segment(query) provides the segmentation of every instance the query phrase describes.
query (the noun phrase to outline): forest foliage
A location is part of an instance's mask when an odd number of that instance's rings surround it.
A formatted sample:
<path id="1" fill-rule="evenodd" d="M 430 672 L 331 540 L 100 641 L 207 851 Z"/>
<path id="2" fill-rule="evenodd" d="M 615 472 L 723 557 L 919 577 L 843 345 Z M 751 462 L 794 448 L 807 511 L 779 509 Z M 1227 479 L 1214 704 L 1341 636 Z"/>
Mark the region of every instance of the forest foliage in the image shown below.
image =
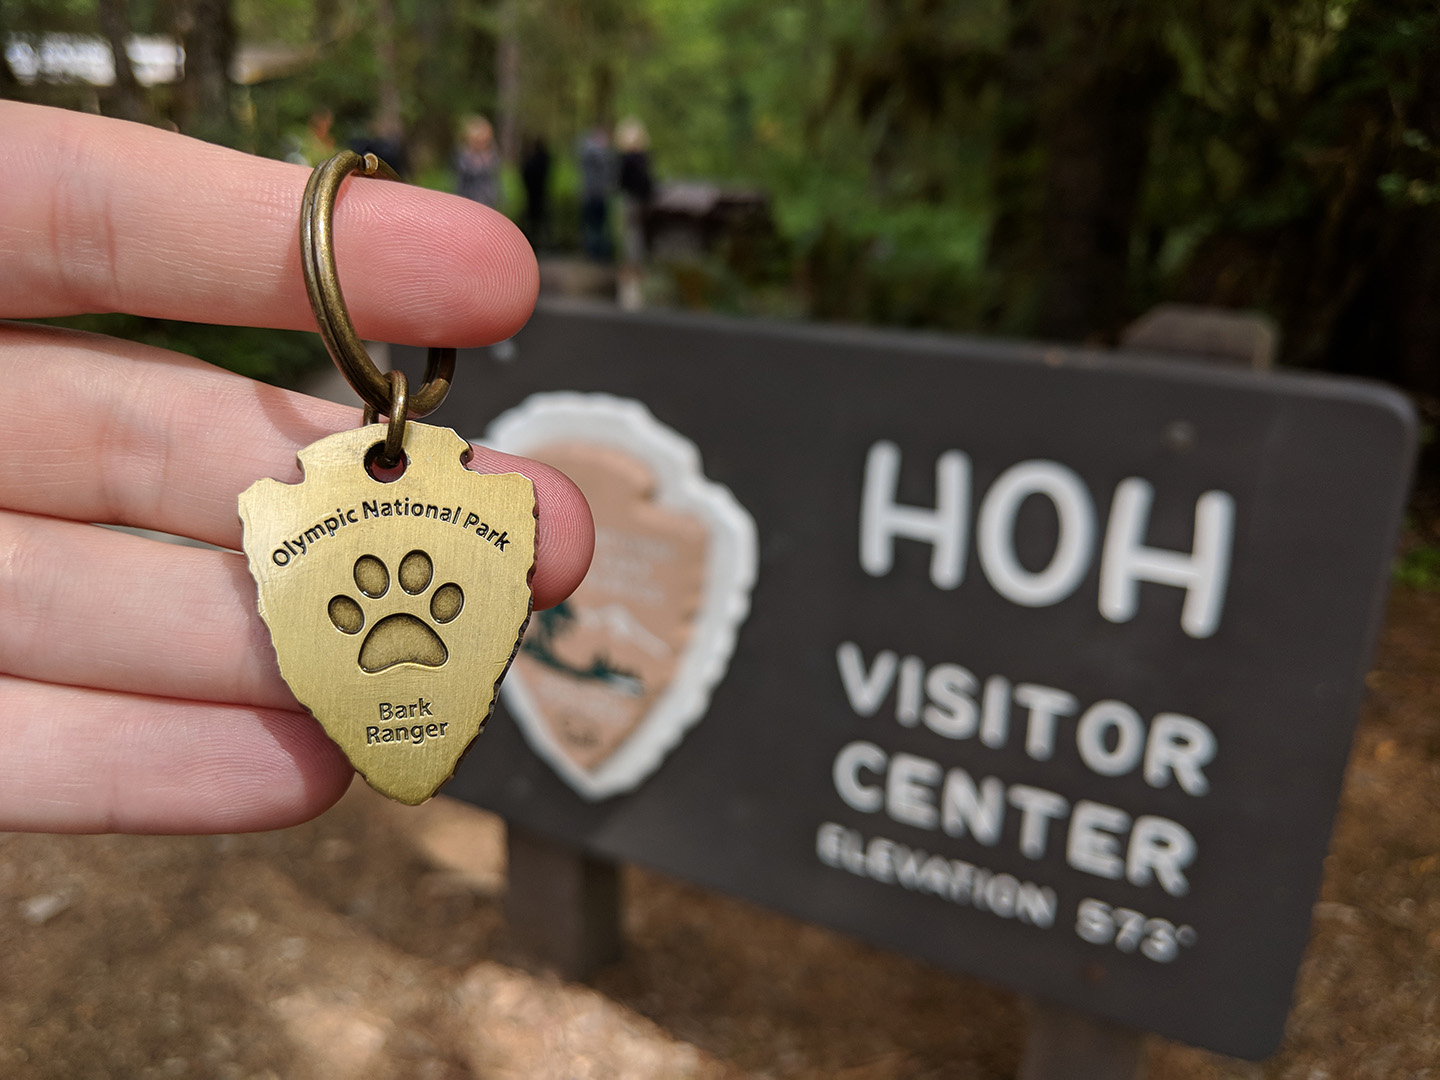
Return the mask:
<path id="1" fill-rule="evenodd" d="M 721 251 L 699 268 L 707 287 L 689 294 L 723 310 L 1104 342 L 1150 305 L 1166 299 L 1262 310 L 1279 324 L 1286 363 L 1386 377 L 1424 395 L 1440 396 L 1440 14 L 1435 0 L 1167 0 L 217 0 L 0 0 L 0 38 L 56 30 L 104 34 L 113 42 L 129 32 L 177 33 L 187 45 L 186 77 L 178 86 L 89 88 L 20 83 L 0 64 L 0 93 L 165 123 L 262 154 L 281 156 L 317 105 L 333 110 L 340 135 L 358 135 L 385 109 L 399 110 L 419 180 L 443 186 L 457 123 L 468 112 L 495 116 L 507 147 L 543 135 L 556 155 L 557 205 L 574 191 L 573 145 L 586 126 L 635 114 L 648 124 L 657 173 L 759 188 L 769 195 L 777 231 L 760 255 Z M 286 46 L 291 63 L 243 86 L 225 78 L 241 44 Z"/>

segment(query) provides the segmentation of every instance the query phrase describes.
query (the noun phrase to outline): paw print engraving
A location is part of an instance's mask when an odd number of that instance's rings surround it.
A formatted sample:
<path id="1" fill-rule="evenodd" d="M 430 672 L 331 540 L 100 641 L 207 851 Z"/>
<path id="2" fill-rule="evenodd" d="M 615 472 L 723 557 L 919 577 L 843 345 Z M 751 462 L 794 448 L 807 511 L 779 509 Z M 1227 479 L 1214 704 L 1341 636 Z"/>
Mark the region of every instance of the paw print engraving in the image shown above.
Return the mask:
<path id="1" fill-rule="evenodd" d="M 422 598 L 433 582 L 434 568 L 429 554 L 415 549 L 403 557 L 395 574 L 401 595 L 391 596 L 392 603 L 413 608 L 420 612 L 398 611 L 387 614 L 371 625 L 360 646 L 357 663 L 366 672 L 377 673 L 404 662 L 433 667 L 445 665 L 449 650 L 431 622 L 441 626 L 454 620 L 465 606 L 462 587 L 450 581 L 437 587 L 429 597 L 428 612 Z M 366 554 L 356 560 L 353 571 L 355 584 L 364 599 L 379 600 L 389 595 L 392 583 L 389 567 L 378 557 Z M 328 615 L 336 629 L 348 635 L 358 635 L 367 625 L 364 602 L 342 593 L 329 600 Z"/>

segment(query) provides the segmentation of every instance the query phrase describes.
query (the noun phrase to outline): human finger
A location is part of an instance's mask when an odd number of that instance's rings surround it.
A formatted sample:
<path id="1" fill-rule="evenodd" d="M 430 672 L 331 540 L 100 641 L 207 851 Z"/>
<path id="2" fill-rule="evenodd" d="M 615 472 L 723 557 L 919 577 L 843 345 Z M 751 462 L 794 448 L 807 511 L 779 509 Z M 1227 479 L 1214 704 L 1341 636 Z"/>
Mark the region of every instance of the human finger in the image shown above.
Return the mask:
<path id="1" fill-rule="evenodd" d="M 0 672 L 32 680 L 172 698 L 300 711 L 300 707 L 280 676 L 266 628 L 258 615 L 254 585 L 241 555 L 150 540 L 90 525 L 0 511 L 0 655 Z"/>
<path id="2" fill-rule="evenodd" d="M 306 444 L 357 424 L 358 410 L 257 383 L 188 358 L 138 344 L 24 324 L 0 325 L 0 426 L 8 440 L 7 468 L 0 475 L 0 508 L 75 520 L 137 526 L 190 537 L 232 549 L 240 548 L 237 494 L 264 475 L 292 483 L 302 479 L 295 453 Z M 585 498 L 568 478 L 550 466 L 477 447 L 469 466 L 479 472 L 520 471 L 534 482 L 538 514 L 533 591 L 537 608 L 553 605 L 571 593 L 588 569 L 594 530 Z"/>
<path id="3" fill-rule="evenodd" d="M 314 328 L 300 269 L 298 214 L 309 169 L 233 151 L 147 126 L 57 109 L 0 101 L 0 171 L 7 179 L 0 205 L 0 317 L 36 317 L 110 311 L 199 322 L 303 329 Z M 349 180 L 335 208 L 335 249 L 347 306 L 362 337 L 399 343 L 463 347 L 493 342 L 512 335 L 528 317 L 539 288 L 534 255 L 519 230 L 501 214 L 462 198 L 385 180 Z"/>
<path id="4" fill-rule="evenodd" d="M 9 748 L 0 758 L 0 828 L 29 831 L 162 833 L 235 832 L 279 828 L 310 819 L 331 805 L 346 789 L 353 773 L 341 752 L 309 716 L 293 712 L 185 702 L 53 685 L 0 675 L 0 698 L 6 705 L 0 732 Z"/>

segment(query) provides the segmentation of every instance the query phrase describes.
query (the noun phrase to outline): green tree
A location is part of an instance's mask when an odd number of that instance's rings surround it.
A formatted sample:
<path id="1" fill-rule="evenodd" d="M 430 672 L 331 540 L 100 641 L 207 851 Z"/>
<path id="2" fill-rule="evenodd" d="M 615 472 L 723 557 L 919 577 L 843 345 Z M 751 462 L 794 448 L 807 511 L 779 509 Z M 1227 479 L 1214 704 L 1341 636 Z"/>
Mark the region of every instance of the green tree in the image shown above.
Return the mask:
<path id="1" fill-rule="evenodd" d="M 1267 308 L 1284 326 L 1288 362 L 1384 376 L 1431 394 L 1440 393 L 1440 329 L 1435 298 L 1440 282 L 1440 170 L 1440 10 L 1416 0 L 1310 0 L 1281 6 L 1253 3 L 1178 28 L 1169 39 L 1182 76 L 1165 107 L 1162 143 L 1151 171 L 1148 218 L 1156 235 L 1166 237 L 1150 290 L 1206 302 Z"/>

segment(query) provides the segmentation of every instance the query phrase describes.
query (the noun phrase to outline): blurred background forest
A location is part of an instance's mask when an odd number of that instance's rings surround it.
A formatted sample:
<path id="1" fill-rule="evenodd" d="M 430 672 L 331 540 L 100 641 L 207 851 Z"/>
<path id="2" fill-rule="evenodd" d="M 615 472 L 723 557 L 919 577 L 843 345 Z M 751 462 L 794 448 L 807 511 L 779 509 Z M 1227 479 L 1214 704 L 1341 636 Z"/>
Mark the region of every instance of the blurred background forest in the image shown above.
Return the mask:
<path id="1" fill-rule="evenodd" d="M 492 118 L 502 161 L 502 208 L 520 219 L 525 199 L 516 168 L 524 147 L 542 138 L 552 152 L 552 221 L 541 247 L 559 253 L 579 247 L 577 141 L 590 127 L 635 115 L 649 128 L 652 169 L 661 181 L 696 179 L 748 195 L 765 213 L 652 267 L 649 289 L 660 301 L 732 312 L 1102 342 L 1162 299 L 1262 310 L 1280 327 L 1283 363 L 1390 379 L 1426 401 L 1440 395 L 1440 14 L 1435 0 L 1150 0 L 146 0 L 0 0 L 0 94 L 166 125 L 263 155 L 294 155 L 318 109 L 330 110 L 335 141 L 352 144 L 378 131 L 402 131 L 412 180 L 451 189 L 457 131 L 468 113 Z M 232 335 L 191 341 L 191 351 L 239 351 L 235 365 L 303 366 L 313 346 Z M 63 54 L 110 46 L 109 77 L 77 78 Z M 140 336 L 176 330 L 131 325 Z"/>
<path id="2" fill-rule="evenodd" d="M 1277 326 L 1283 365 L 1390 380 L 1413 396 L 1425 421 L 1424 483 L 1396 567 L 1391 619 L 1367 707 L 1287 1044 L 1268 1066 L 1242 1065 L 1175 1047 L 1156 1049 L 1156 1074 L 1240 1080 L 1434 1075 L 1439 960 L 1440 597 L 1440 564 L 1440 96 L 1440 0 L 0 0 L 0 96 L 129 118 L 276 158 L 311 161 L 324 143 L 401 147 L 410 181 L 454 192 L 467 117 L 491 119 L 500 163 L 498 208 L 530 227 L 521 165 L 540 140 L 550 149 L 550 222 L 532 236 L 546 266 L 617 273 L 585 254 L 580 149 L 587 134 L 635 116 L 647 127 L 658 202 L 698 218 L 731 207 L 692 244 L 651 245 L 644 302 L 748 315 L 1110 344 L 1130 321 L 1164 300 L 1260 311 Z M 79 1075 L 65 1055 L 164 1063 L 164 1076 L 230 1059 L 283 1075 L 340 1076 L 347 1054 L 376 1054 L 371 1075 L 461 1077 L 512 1054 L 579 1055 L 593 1043 L 554 1038 L 557 1027 L 615 1040 L 617 1067 L 638 1074 L 637 1053 L 704 1052 L 699 1075 L 1014 1075 L 1021 1018 L 1008 998 L 696 889 L 628 870 L 628 958 L 597 984 L 612 1001 L 513 974 L 501 913 L 501 824 L 455 825 L 439 799 L 404 825 L 354 797 L 310 826 L 256 837 L 211 840 L 9 837 L 0 874 L 0 940 L 17 987 L 0 1005 L 0 1049 L 32 1047 L 37 1076 Z M 316 334 L 193 325 L 97 312 L 65 322 L 180 350 L 290 386 L 329 362 Z M 307 1075 L 295 1048 L 327 1049 Z M 76 898 L 55 937 L 36 932 Z M 561 1070 L 512 1075 L 592 1075 L 567 1057 Z"/>

